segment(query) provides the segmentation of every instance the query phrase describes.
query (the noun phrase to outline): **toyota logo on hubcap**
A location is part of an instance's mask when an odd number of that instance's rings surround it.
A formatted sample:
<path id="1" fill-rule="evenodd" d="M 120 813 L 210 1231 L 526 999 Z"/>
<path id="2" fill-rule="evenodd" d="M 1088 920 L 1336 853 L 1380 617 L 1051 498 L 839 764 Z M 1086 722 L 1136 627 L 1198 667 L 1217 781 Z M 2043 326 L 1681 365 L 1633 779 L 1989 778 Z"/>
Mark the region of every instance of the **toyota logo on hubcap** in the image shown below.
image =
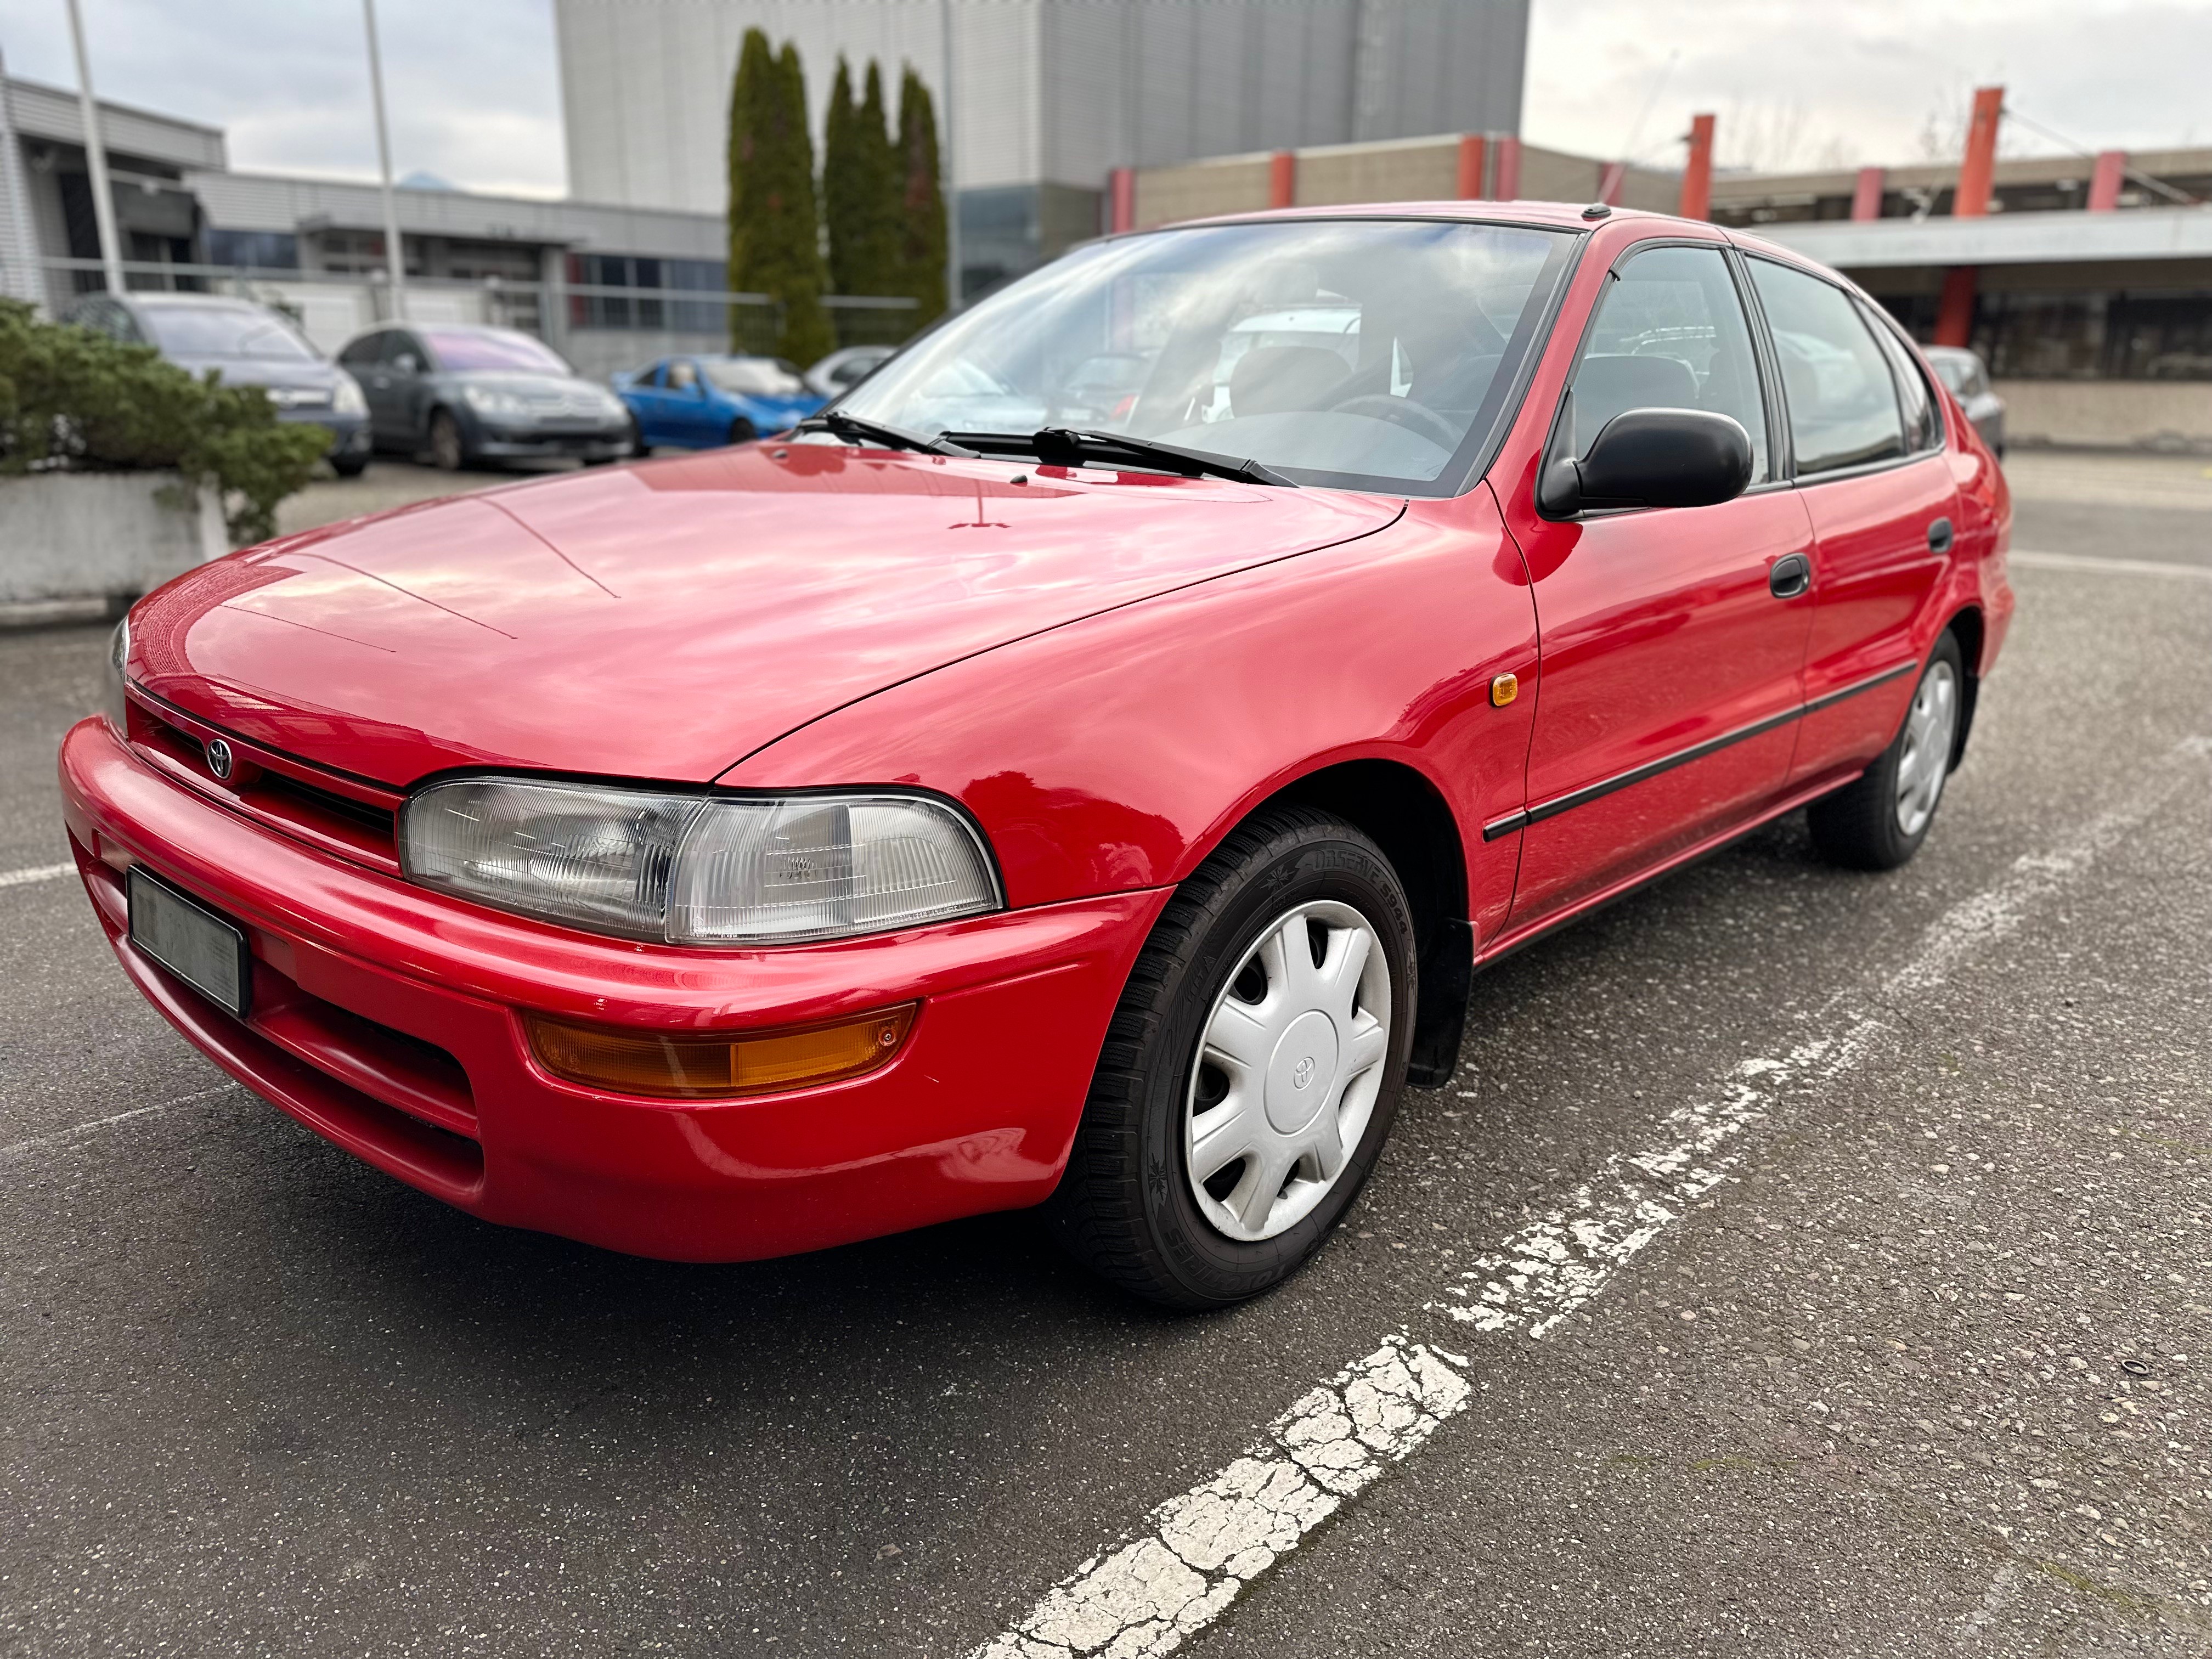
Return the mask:
<path id="1" fill-rule="evenodd" d="M 1302 1091 L 1309 1085 L 1313 1078 L 1316 1067 L 1314 1057 L 1307 1056 L 1298 1060 L 1292 1072 L 1291 1079 L 1294 1089 Z"/>
<path id="2" fill-rule="evenodd" d="M 234 768 L 234 753 L 229 744 L 222 738 L 215 738 L 209 742 L 205 750 L 205 757 L 209 769 L 216 779 L 225 781 L 230 779 Z"/>

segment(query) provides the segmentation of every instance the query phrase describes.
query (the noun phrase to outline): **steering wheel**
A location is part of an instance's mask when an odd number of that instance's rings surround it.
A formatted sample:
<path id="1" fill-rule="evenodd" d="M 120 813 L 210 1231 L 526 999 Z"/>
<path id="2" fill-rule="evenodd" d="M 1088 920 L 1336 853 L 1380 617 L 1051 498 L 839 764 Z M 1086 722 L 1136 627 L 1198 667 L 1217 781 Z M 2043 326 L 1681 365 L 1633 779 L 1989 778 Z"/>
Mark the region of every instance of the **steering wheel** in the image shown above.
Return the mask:
<path id="1" fill-rule="evenodd" d="M 1437 412 L 1415 401 L 1383 393 L 1358 395 L 1332 406 L 1330 412 L 1366 416 L 1395 424 L 1432 441 L 1449 453 L 1456 450 L 1463 434 Z"/>

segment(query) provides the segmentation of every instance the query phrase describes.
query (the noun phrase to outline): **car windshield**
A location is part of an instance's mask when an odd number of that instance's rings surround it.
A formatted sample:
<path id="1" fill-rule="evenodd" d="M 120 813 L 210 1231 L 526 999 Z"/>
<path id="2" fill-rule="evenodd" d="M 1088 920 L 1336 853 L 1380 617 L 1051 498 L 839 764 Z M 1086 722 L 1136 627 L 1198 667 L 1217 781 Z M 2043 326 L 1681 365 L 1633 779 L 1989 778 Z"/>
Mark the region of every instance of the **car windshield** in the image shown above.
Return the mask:
<path id="1" fill-rule="evenodd" d="M 915 433 L 1030 433 L 1048 426 L 1104 430 L 1251 461 L 1308 483 L 1443 494 L 1488 435 L 1575 240 L 1548 229 L 1456 222 L 1352 220 L 1261 222 L 1164 231 L 1090 244 L 993 295 L 884 366 L 843 401 L 846 413 Z"/>
<path id="2" fill-rule="evenodd" d="M 240 358 L 291 362 L 319 362 L 318 355 L 278 317 L 263 311 L 198 305 L 148 305 L 141 313 L 162 350 L 174 356 Z"/>
<path id="3" fill-rule="evenodd" d="M 419 331 L 440 369 L 447 371 L 499 370 L 567 376 L 572 373 L 568 364 L 549 348 L 526 334 L 505 329 L 452 329 L 426 328 Z"/>
<path id="4" fill-rule="evenodd" d="M 787 398 L 804 395 L 807 388 L 801 376 L 774 360 L 763 358 L 702 359 L 702 368 L 708 380 L 719 389 L 742 396 Z"/>

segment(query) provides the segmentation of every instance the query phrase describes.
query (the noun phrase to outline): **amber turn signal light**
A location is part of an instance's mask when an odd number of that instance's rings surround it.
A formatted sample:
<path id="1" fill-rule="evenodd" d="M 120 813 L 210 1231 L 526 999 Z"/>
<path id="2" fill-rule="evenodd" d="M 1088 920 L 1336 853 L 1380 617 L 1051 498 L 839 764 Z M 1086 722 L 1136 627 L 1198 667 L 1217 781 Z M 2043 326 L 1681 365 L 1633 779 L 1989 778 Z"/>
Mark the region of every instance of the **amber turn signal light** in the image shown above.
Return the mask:
<path id="1" fill-rule="evenodd" d="M 571 1024 L 532 1014 L 526 1020 L 531 1047 L 539 1064 L 558 1077 L 616 1093 L 687 1099 L 733 1098 L 846 1080 L 879 1068 L 896 1054 L 912 1026 L 919 1005 L 910 1004 L 856 1018 L 803 1027 L 732 1034 L 656 1033 Z"/>

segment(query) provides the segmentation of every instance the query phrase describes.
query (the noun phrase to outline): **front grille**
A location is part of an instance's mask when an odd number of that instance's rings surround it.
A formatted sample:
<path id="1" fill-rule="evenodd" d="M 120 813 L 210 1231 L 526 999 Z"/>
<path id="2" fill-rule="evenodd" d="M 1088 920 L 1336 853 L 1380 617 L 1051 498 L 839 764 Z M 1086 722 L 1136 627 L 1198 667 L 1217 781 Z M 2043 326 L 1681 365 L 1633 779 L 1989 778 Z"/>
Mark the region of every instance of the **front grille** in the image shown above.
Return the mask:
<path id="1" fill-rule="evenodd" d="M 399 791 L 337 776 L 289 756 L 227 737 L 240 761 L 230 781 L 216 778 L 206 760 L 207 738 L 167 712 L 133 701 L 131 734 L 135 746 L 179 780 L 214 796 L 270 827 L 328 852 L 388 872 L 398 871 L 396 811 L 403 798 Z"/>

